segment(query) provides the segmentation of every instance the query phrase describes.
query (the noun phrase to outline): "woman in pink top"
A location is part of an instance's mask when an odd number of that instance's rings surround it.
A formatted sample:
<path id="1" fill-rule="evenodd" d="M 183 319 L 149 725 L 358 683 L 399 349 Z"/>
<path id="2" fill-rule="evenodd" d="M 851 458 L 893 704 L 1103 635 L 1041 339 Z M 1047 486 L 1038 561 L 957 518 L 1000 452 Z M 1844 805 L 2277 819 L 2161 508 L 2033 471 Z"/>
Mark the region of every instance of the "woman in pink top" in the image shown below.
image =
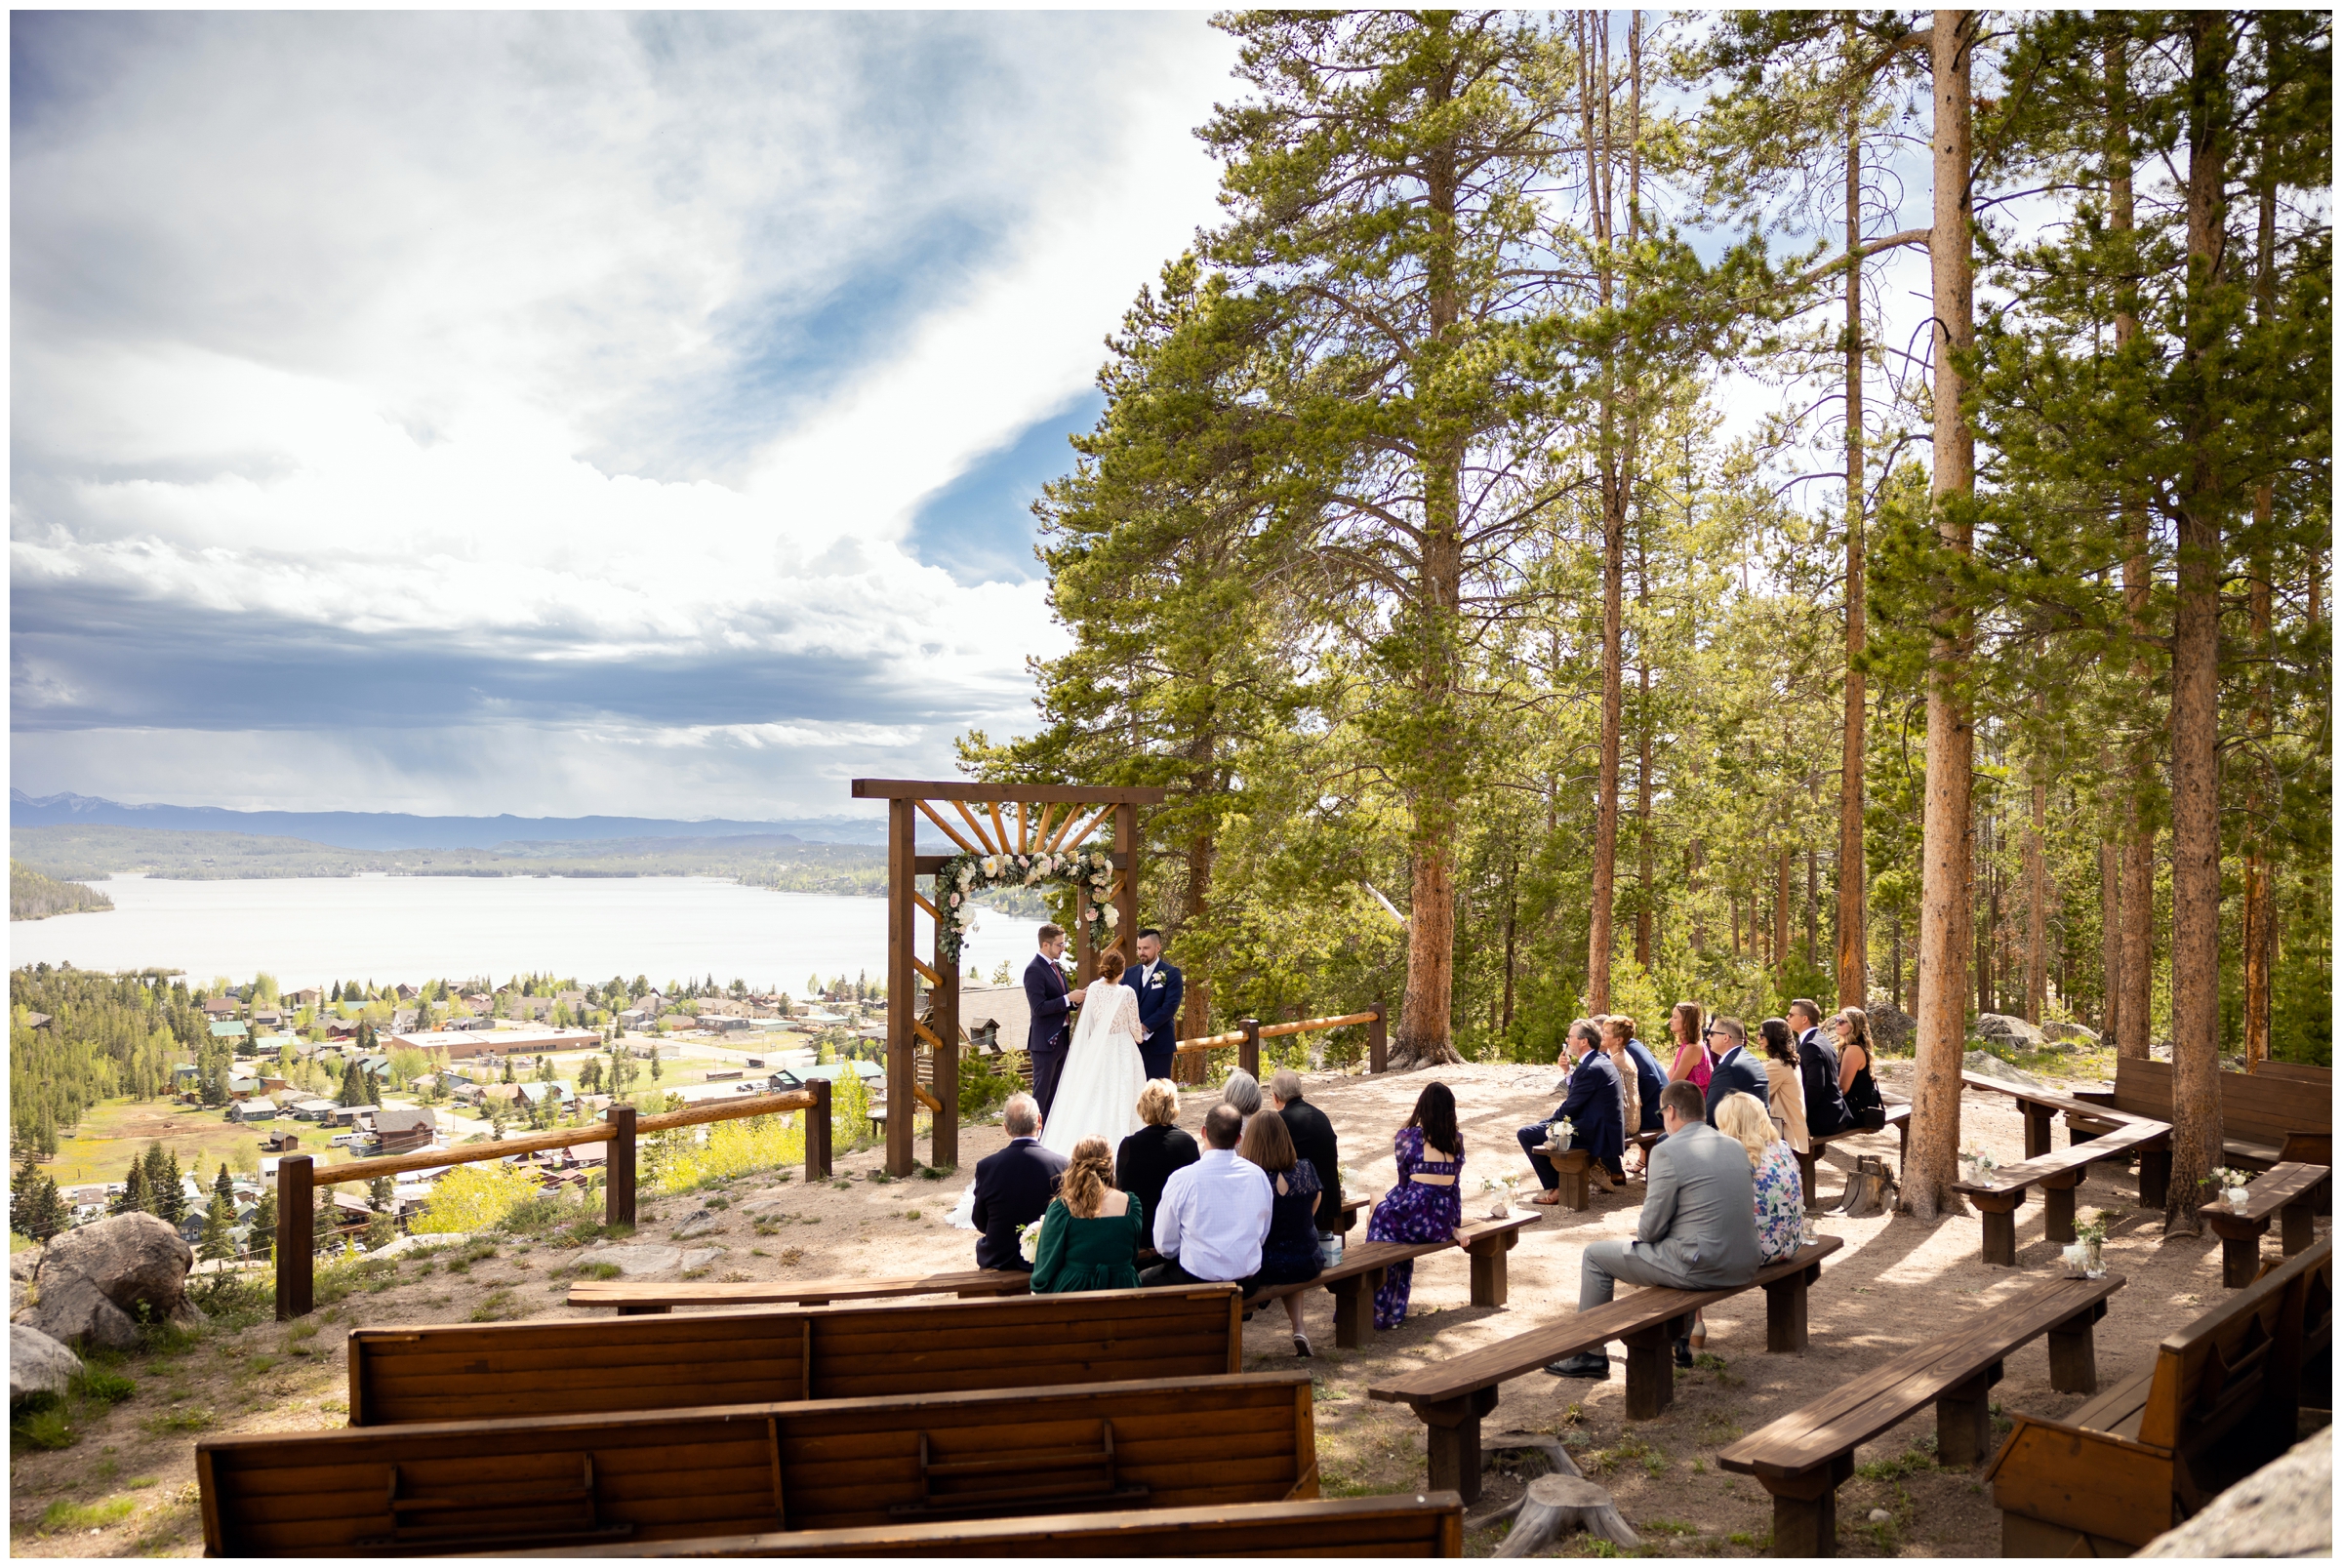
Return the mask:
<path id="1" fill-rule="evenodd" d="M 1671 1081 L 1690 1081 L 1705 1094 L 1711 1080 L 1712 1066 L 1702 1036 L 1702 1011 L 1699 1003 L 1679 1002 L 1673 1010 L 1671 1028 L 1677 1046 L 1670 1076 Z"/>

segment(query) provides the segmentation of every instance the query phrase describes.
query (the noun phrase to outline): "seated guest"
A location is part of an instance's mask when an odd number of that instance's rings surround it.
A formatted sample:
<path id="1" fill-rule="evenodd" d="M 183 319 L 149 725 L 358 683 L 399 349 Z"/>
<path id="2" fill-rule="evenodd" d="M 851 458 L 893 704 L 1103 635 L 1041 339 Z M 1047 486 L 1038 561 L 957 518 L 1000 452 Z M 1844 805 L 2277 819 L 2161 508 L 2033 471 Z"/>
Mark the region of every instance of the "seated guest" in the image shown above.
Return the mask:
<path id="1" fill-rule="evenodd" d="M 1604 1049 L 1619 1071 L 1625 1103 L 1622 1143 L 1640 1133 L 1657 1133 L 1663 1131 L 1658 1100 L 1666 1080 L 1649 1049 L 1636 1038 L 1636 1022 L 1631 1017 L 1611 1014 L 1602 1021 Z M 1637 1171 L 1642 1163 L 1640 1146 L 1636 1146 L 1632 1151 Z"/>
<path id="2" fill-rule="evenodd" d="M 1768 1095 L 1768 1077 L 1760 1062 L 1746 1049 L 1746 1027 L 1737 1018 L 1716 1017 L 1703 1035 L 1711 1051 L 1711 1079 L 1704 1092 L 1707 1124 L 1714 1128 L 1716 1106 L 1725 1093 L 1747 1092 L 1761 1100 Z"/>
<path id="3" fill-rule="evenodd" d="M 1435 1080 L 1423 1090 L 1407 1123 L 1393 1138 L 1398 1180 L 1374 1208 L 1368 1227 L 1368 1240 L 1420 1243 L 1451 1241 L 1462 1220 L 1460 1186 L 1465 1153 L 1451 1090 Z M 1374 1318 L 1378 1330 L 1391 1330 L 1403 1320 L 1411 1293 L 1412 1259 L 1392 1263 L 1374 1299 Z"/>
<path id="4" fill-rule="evenodd" d="M 1798 1154 L 1811 1151 L 1798 1052 L 1786 1021 L 1776 1018 L 1763 1021 L 1760 1027 L 1765 1052 L 1766 1097 L 1771 1115 L 1780 1123 L 1784 1138 Z"/>
<path id="5" fill-rule="evenodd" d="M 1042 1218 L 1030 1289 L 1034 1294 L 1136 1288 L 1139 1282 L 1135 1256 L 1147 1237 L 1143 1207 L 1136 1198 L 1110 1185 L 1110 1156 L 1104 1138 L 1089 1135 L 1076 1144 L 1062 1179 L 1061 1195 L 1050 1203 Z"/>
<path id="6" fill-rule="evenodd" d="M 1670 1025 L 1674 1048 L 1673 1063 L 1668 1073 L 1669 1081 L 1689 1081 L 1705 1095 L 1711 1073 L 1711 1060 L 1703 1039 L 1702 1011 L 1698 1003 L 1680 1001 L 1672 1011 Z"/>
<path id="7" fill-rule="evenodd" d="M 1837 1056 L 1824 1036 L 1818 1005 L 1801 997 L 1791 1002 L 1789 1025 L 1796 1037 L 1807 1130 L 1811 1136 L 1828 1138 L 1852 1126 L 1854 1121 L 1842 1096 Z"/>
<path id="8" fill-rule="evenodd" d="M 1042 1123 L 1038 1104 L 1030 1094 L 1020 1093 L 1010 1097 L 1003 1110 L 1003 1127 L 1011 1139 L 1007 1146 L 977 1162 L 971 1221 L 982 1233 L 976 1248 L 976 1263 L 984 1268 L 1030 1270 L 1031 1264 L 1022 1256 L 1018 1235 L 1022 1227 L 1043 1217 L 1069 1162 L 1065 1157 L 1042 1147 L 1036 1140 Z"/>
<path id="9" fill-rule="evenodd" d="M 1320 1190 L 1313 1165 L 1298 1157 L 1281 1115 L 1256 1115 L 1245 1124 L 1238 1149 L 1239 1155 L 1269 1175 L 1273 1194 L 1270 1227 L 1262 1245 L 1260 1267 L 1246 1288 L 1306 1282 L 1317 1278 L 1323 1268 L 1315 1221 Z M 1312 1352 L 1302 1325 L 1303 1291 L 1291 1291 L 1280 1297 L 1290 1325 L 1296 1356 L 1309 1357 Z"/>
<path id="10" fill-rule="evenodd" d="M 1839 1058 L 1839 1081 L 1852 1126 L 1876 1132 L 1885 1126 L 1885 1105 L 1872 1074 L 1872 1053 L 1866 1013 L 1857 1007 L 1842 1010 L 1834 1021 Z"/>
<path id="11" fill-rule="evenodd" d="M 1264 1100 L 1259 1083 L 1252 1074 L 1239 1066 L 1231 1070 L 1224 1086 L 1222 1101 L 1235 1107 L 1241 1116 L 1247 1120 L 1259 1110 Z"/>
<path id="12" fill-rule="evenodd" d="M 1749 1094 L 1736 1092 L 1725 1097 L 1717 1107 L 1718 1131 L 1740 1143 L 1750 1158 L 1754 1185 L 1759 1266 L 1787 1261 L 1801 1245 L 1803 1226 L 1803 1201 L 1798 1164 L 1779 1134 L 1764 1104 Z M 1697 1349 L 1706 1346 L 1704 1315 L 1695 1313 L 1688 1348 Z M 1679 1351 L 1679 1365 L 1688 1357 Z"/>
<path id="13" fill-rule="evenodd" d="M 1690 1084 L 1677 1082 L 1664 1088 L 1661 1103 L 1667 1138 L 1651 1151 L 1647 1188 L 1633 1240 L 1601 1239 L 1588 1244 L 1581 1255 L 1580 1313 L 1611 1302 L 1617 1281 L 1692 1290 L 1744 1287 L 1758 1271 L 1754 1185 L 1747 1153 L 1734 1140 L 1701 1122 L 1702 1097 Z M 1610 1368 L 1605 1345 L 1548 1365 L 1548 1373 L 1570 1378 L 1607 1379 Z M 1676 1346 L 1678 1365 L 1690 1358 L 1687 1341 Z"/>
<path id="14" fill-rule="evenodd" d="M 1194 1163 L 1200 1155 L 1193 1138 L 1178 1127 L 1179 1100 L 1176 1084 L 1158 1078 L 1145 1084 L 1136 1106 L 1142 1126 L 1122 1141 L 1116 1153 L 1114 1185 L 1139 1201 L 1150 1222 L 1160 1212 L 1163 1187 L 1173 1172 Z"/>
<path id="15" fill-rule="evenodd" d="M 1592 1021 L 1578 1020 L 1569 1026 L 1564 1043 L 1564 1061 L 1576 1059 L 1563 1102 L 1549 1119 L 1519 1130 L 1518 1139 L 1544 1189 L 1532 1202 L 1549 1206 L 1559 1202 L 1558 1174 L 1548 1155 L 1541 1152 L 1566 1118 L 1575 1131 L 1571 1146 L 1588 1150 L 1594 1158 L 1594 1178 L 1603 1190 L 1611 1189 L 1605 1172 L 1616 1172 L 1623 1178 L 1620 1092 L 1617 1069 L 1598 1048 L 1599 1034 Z"/>
<path id="16" fill-rule="evenodd" d="M 1269 1092 L 1272 1106 L 1285 1126 L 1298 1157 L 1309 1162 L 1313 1168 L 1321 1193 L 1315 1220 L 1320 1236 L 1331 1235 L 1340 1226 L 1343 1203 L 1337 1138 L 1329 1118 L 1315 1106 L 1305 1102 L 1300 1074 L 1290 1068 L 1280 1068 L 1272 1077 Z"/>
<path id="17" fill-rule="evenodd" d="M 1151 1286 L 1231 1281 L 1249 1282 L 1261 1267 L 1261 1247 L 1269 1228 L 1274 1193 L 1267 1174 L 1235 1153 L 1243 1119 L 1234 1106 L 1224 1102 L 1211 1107 L 1202 1122 L 1207 1148 L 1196 1162 L 1173 1173 L 1164 1186 L 1162 1206 L 1153 1220 L 1154 1247 L 1164 1261 L 1142 1274 L 1140 1283 Z"/>

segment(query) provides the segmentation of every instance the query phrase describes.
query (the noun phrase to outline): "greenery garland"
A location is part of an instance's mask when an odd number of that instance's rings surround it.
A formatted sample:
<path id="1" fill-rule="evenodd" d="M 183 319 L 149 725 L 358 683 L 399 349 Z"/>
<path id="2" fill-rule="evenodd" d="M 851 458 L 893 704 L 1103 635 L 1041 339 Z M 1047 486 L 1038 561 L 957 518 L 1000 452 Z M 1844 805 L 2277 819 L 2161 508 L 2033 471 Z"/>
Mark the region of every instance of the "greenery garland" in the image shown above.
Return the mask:
<path id="1" fill-rule="evenodd" d="M 936 874 L 936 905 L 938 913 L 938 957 L 956 971 L 967 931 L 973 922 L 977 899 L 987 891 L 1008 888 L 1031 888 L 1046 883 L 1070 885 L 1077 889 L 1080 917 L 1086 920 L 1091 951 L 1101 951 L 1110 943 L 1119 915 L 1111 901 L 1112 864 L 1106 851 L 1077 849 L 1054 852 L 993 854 L 966 853 L 947 859 Z"/>

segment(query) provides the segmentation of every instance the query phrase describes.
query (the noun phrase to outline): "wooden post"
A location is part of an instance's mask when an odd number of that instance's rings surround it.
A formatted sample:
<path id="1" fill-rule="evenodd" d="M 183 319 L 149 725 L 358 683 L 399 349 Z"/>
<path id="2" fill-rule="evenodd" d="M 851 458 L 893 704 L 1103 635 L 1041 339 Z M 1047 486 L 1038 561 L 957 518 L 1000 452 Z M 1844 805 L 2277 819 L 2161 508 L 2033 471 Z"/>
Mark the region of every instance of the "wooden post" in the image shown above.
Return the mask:
<path id="1" fill-rule="evenodd" d="M 2047 1337 L 2051 1387 L 2060 1392 L 2093 1393 L 2097 1390 L 2093 1325 L 2107 1313 L 2103 1299 L 2092 1307 L 2051 1328 Z"/>
<path id="2" fill-rule="evenodd" d="M 1261 1025 L 1257 1018 L 1246 1017 L 1238 1021 L 1238 1026 L 1244 1036 L 1238 1047 L 1240 1067 L 1258 1080 L 1260 1073 Z"/>
<path id="3" fill-rule="evenodd" d="M 2086 1167 L 2076 1167 L 2041 1178 L 2044 1220 L 2044 1239 L 2059 1244 L 2072 1243 L 2076 1238 L 2077 1188 L 2086 1173 Z"/>
<path id="4" fill-rule="evenodd" d="M 913 1133 L 916 1105 L 915 1021 L 915 905 L 912 900 L 916 888 L 914 804 L 909 798 L 896 798 L 889 802 L 888 1041 L 886 1067 L 887 1103 L 885 1169 L 897 1180 L 910 1176 L 914 1166 Z"/>
<path id="5" fill-rule="evenodd" d="M 1115 806 L 1113 849 L 1121 860 L 1122 875 L 1115 901 L 1117 923 L 1112 935 L 1114 943 L 1119 945 L 1126 961 L 1135 959 L 1136 933 L 1139 928 L 1139 864 L 1136 804 L 1125 802 Z"/>
<path id="6" fill-rule="evenodd" d="M 1368 1065 L 1370 1073 L 1381 1074 L 1388 1070 L 1388 1041 L 1387 1011 L 1383 1004 L 1377 1002 L 1372 1009 L 1373 1017 L 1368 1025 Z"/>
<path id="7" fill-rule="evenodd" d="M 939 946 L 934 963 L 940 980 L 931 992 L 933 1025 L 939 1042 L 934 1048 L 933 1091 L 940 1107 L 932 1114 L 930 1164 L 937 1169 L 955 1169 L 958 1161 L 958 1080 L 960 1062 L 959 999 L 961 979 L 957 964 L 944 962 Z"/>
<path id="8" fill-rule="evenodd" d="M 1508 1230 L 1476 1239 L 1469 1249 L 1471 1287 L 1470 1301 L 1474 1307 L 1502 1307 L 1507 1305 L 1509 1293 L 1509 1253 L 1517 1241 L 1518 1230 Z"/>
<path id="9" fill-rule="evenodd" d="M 1975 1466 L 1991 1454 L 1989 1389 L 2001 1380 L 2002 1365 L 1995 1363 L 1964 1383 L 1942 1393 L 1937 1400 L 1938 1435 L 1937 1464 L 1947 1468 Z"/>
<path id="10" fill-rule="evenodd" d="M 605 1182 L 606 1201 L 606 1225 L 632 1226 L 636 1222 L 637 1162 L 636 1157 L 636 1136 L 637 1108 L 631 1106 L 613 1104 L 605 1114 L 611 1128 L 606 1143 Z"/>
<path id="11" fill-rule="evenodd" d="M 803 1113 L 806 1119 L 804 1141 L 807 1182 L 826 1181 L 831 1177 L 832 1116 L 831 1103 L 832 1085 L 828 1079 L 816 1078 L 807 1085 L 816 1103 Z"/>
<path id="12" fill-rule="evenodd" d="M 276 1319 L 286 1321 L 308 1314 L 313 1308 L 314 1234 L 314 1192 L 312 1156 L 289 1154 L 279 1159 L 276 1235 Z"/>

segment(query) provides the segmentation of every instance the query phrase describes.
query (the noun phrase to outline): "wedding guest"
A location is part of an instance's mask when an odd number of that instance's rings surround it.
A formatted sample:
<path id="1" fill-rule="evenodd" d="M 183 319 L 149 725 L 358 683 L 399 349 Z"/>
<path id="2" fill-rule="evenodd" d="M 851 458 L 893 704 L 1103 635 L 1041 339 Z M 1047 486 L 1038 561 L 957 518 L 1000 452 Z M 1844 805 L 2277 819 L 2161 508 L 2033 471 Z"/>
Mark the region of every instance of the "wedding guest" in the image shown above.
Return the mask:
<path id="1" fill-rule="evenodd" d="M 1633 1022 L 1613 1015 L 1599 1015 L 1595 1020 L 1602 1053 L 1610 1062 L 1618 1076 L 1623 1157 L 1623 1143 L 1640 1130 L 1640 1085 L 1632 1059 L 1626 1054 L 1621 1025 L 1631 1029 Z"/>
<path id="2" fill-rule="evenodd" d="M 1239 1066 L 1231 1069 L 1225 1084 L 1222 1097 L 1223 1103 L 1232 1105 L 1247 1122 L 1260 1109 L 1263 1100 L 1260 1086 L 1254 1075 Z"/>
<path id="3" fill-rule="evenodd" d="M 1111 1186 L 1110 1153 L 1104 1139 L 1091 1135 L 1077 1142 L 1062 1179 L 1061 1195 L 1051 1201 L 1043 1216 L 1031 1271 L 1030 1292 L 1036 1294 L 1136 1288 L 1139 1282 L 1135 1257 L 1148 1236 L 1143 1206 L 1134 1196 Z"/>
<path id="4" fill-rule="evenodd" d="M 1840 1086 L 1839 1064 L 1835 1050 L 1823 1037 L 1819 1008 L 1811 999 L 1799 998 L 1791 1002 L 1789 1025 L 1795 1033 L 1808 1132 L 1811 1136 L 1830 1137 L 1854 1125 Z"/>
<path id="5" fill-rule="evenodd" d="M 1713 1020 L 1703 1036 L 1711 1048 L 1720 1041 L 1723 1049 L 1711 1051 L 1712 1074 L 1704 1095 L 1707 1124 L 1714 1127 L 1716 1108 L 1723 1095 L 1734 1092 L 1747 1092 L 1762 1100 L 1768 1095 L 1768 1078 L 1758 1060 L 1746 1050 L 1746 1026 L 1739 1019 L 1721 1015 Z"/>
<path id="6" fill-rule="evenodd" d="M 1671 1015 L 1670 1026 L 1675 1048 L 1673 1062 L 1669 1074 L 1670 1081 L 1689 1081 L 1705 1095 L 1711 1075 L 1712 1062 L 1703 1039 L 1702 1009 L 1698 1003 L 1685 1001 L 1676 1003 Z"/>
<path id="7" fill-rule="evenodd" d="M 1633 1240 L 1601 1239 L 1589 1243 L 1581 1253 L 1580 1313 L 1611 1302 L 1617 1281 L 1690 1290 L 1744 1287 L 1757 1270 L 1753 1179 L 1742 1147 L 1699 1119 L 1704 1106 L 1698 1091 L 1686 1082 L 1668 1084 L 1660 1097 L 1667 1139 L 1652 1149 L 1649 1185 Z M 1555 1376 L 1603 1380 L 1610 1375 L 1605 1345 L 1548 1365 L 1545 1370 Z M 1675 1346 L 1677 1365 L 1689 1363 L 1688 1340 Z"/>
<path id="8" fill-rule="evenodd" d="M 1051 1201 L 1069 1162 L 1065 1157 L 1041 1146 L 1036 1139 L 1043 1121 L 1033 1095 L 1019 1093 L 1011 1096 L 1003 1110 L 1003 1126 L 1010 1140 L 1006 1146 L 977 1162 L 971 1220 L 982 1234 L 975 1250 L 979 1267 L 1029 1271 L 1032 1265 L 1022 1256 L 1018 1233 L 1026 1226 L 1042 1217 Z"/>
<path id="9" fill-rule="evenodd" d="M 1452 1093 L 1443 1083 L 1433 1081 L 1423 1090 L 1406 1124 L 1393 1138 L 1398 1177 L 1393 1188 L 1375 1205 L 1368 1227 L 1368 1240 L 1424 1243 L 1451 1240 L 1461 1223 L 1461 1183 L 1465 1154 Z M 1392 1263 L 1374 1299 L 1374 1321 L 1379 1331 L 1393 1329 L 1404 1319 L 1411 1292 L 1412 1260 Z"/>
<path id="10" fill-rule="evenodd" d="M 1667 1081 L 1649 1048 L 1636 1037 L 1637 1025 L 1632 1017 L 1613 1015 L 1605 1022 L 1605 1045 L 1621 1074 L 1622 1088 L 1631 1080 L 1635 1089 L 1628 1099 L 1628 1113 L 1622 1124 L 1628 1135 L 1664 1132 L 1658 1098 Z M 1634 1149 L 1637 1172 L 1645 1164 L 1639 1145 Z"/>
<path id="11" fill-rule="evenodd" d="M 1262 1245 L 1260 1267 L 1246 1287 L 1302 1283 L 1317 1278 L 1323 1268 L 1315 1218 L 1321 1189 L 1312 1164 L 1299 1157 L 1281 1115 L 1256 1115 L 1245 1124 L 1237 1153 L 1269 1175 L 1274 1195 L 1269 1228 Z M 1289 1321 L 1296 1356 L 1309 1357 L 1313 1354 L 1302 1325 L 1303 1291 L 1289 1291 L 1280 1298 Z"/>
<path id="12" fill-rule="evenodd" d="M 1765 1053 L 1766 1097 L 1771 1115 L 1780 1123 L 1784 1139 L 1797 1153 L 1809 1153 L 1811 1146 L 1805 1109 L 1798 1052 L 1786 1020 L 1775 1018 L 1762 1021 L 1760 1031 Z"/>
<path id="13" fill-rule="evenodd" d="M 1206 1149 L 1195 1163 L 1172 1173 L 1164 1187 L 1161 1207 L 1153 1221 L 1154 1247 L 1164 1262 L 1144 1271 L 1140 1283 L 1151 1286 L 1250 1280 L 1261 1267 L 1261 1246 L 1269 1227 L 1274 1194 L 1266 1172 L 1236 1154 L 1243 1116 L 1226 1102 L 1211 1106 L 1203 1121 Z"/>
<path id="14" fill-rule="evenodd" d="M 1563 1065 L 1574 1058 L 1577 1065 L 1569 1076 L 1564 1100 L 1550 1119 L 1519 1130 L 1517 1137 L 1544 1189 L 1531 1202 L 1548 1207 L 1560 1201 L 1558 1173 L 1542 1149 L 1549 1146 L 1562 1120 L 1570 1121 L 1574 1130 L 1571 1147 L 1587 1149 L 1593 1157 L 1592 1178 L 1604 1191 L 1613 1189 L 1607 1173 L 1616 1172 L 1623 1182 L 1623 1140 L 1619 1109 L 1620 1092 L 1616 1067 L 1598 1047 L 1600 1033 L 1591 1020 L 1574 1021 L 1565 1034 Z"/>
<path id="15" fill-rule="evenodd" d="M 1280 1068 L 1272 1078 L 1269 1093 L 1273 1107 L 1284 1124 L 1298 1156 L 1312 1165 L 1321 1192 L 1315 1220 L 1320 1236 L 1330 1235 L 1341 1224 L 1343 1195 L 1338 1159 L 1338 1141 L 1331 1121 L 1321 1110 L 1304 1100 L 1301 1077 L 1293 1068 Z"/>
<path id="16" fill-rule="evenodd" d="M 1769 1266 L 1793 1256 L 1801 1243 L 1803 1227 L 1801 1181 L 1797 1160 L 1781 1138 L 1764 1105 L 1755 1097 L 1738 1091 L 1725 1096 L 1717 1107 L 1718 1130 L 1741 1144 L 1751 1162 L 1759 1266 Z M 1704 1314 L 1696 1313 L 1686 1348 L 1696 1350 L 1706 1346 Z"/>
<path id="17" fill-rule="evenodd" d="M 1150 1220 L 1161 1211 L 1163 1187 L 1173 1173 L 1195 1163 L 1200 1156 L 1194 1139 L 1178 1126 L 1179 1101 L 1177 1086 L 1166 1078 L 1148 1081 L 1135 1106 L 1143 1126 L 1121 1141 L 1115 1159 L 1115 1186 L 1139 1201 Z"/>
<path id="18" fill-rule="evenodd" d="M 1885 1126 L 1885 1105 L 1872 1074 L 1872 1052 L 1866 1012 L 1857 1008 L 1846 1008 L 1832 1023 L 1839 1045 L 1839 1081 L 1852 1126 L 1876 1132 Z"/>

